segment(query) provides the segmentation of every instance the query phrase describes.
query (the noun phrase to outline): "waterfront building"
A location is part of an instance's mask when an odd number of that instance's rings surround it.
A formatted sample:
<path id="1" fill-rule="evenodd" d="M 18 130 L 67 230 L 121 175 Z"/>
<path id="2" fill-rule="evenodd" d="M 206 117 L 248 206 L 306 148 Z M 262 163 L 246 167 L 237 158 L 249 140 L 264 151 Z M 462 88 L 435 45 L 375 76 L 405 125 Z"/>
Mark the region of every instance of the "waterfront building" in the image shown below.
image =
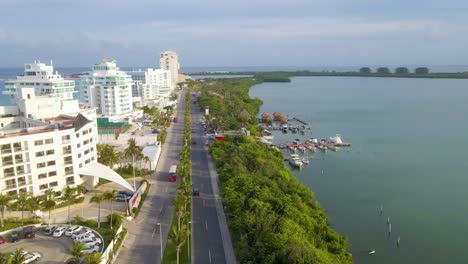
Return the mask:
<path id="1" fill-rule="evenodd" d="M 11 97 L 14 104 L 9 106 L 0 106 L 0 193 L 13 195 L 19 192 L 30 192 L 34 195 L 42 194 L 46 190 L 50 188 L 60 192 L 66 185 L 72 187 L 82 184 L 90 188 L 96 185 L 99 177 L 107 178 L 131 189 L 131 186 L 114 171 L 98 163 L 96 146 L 97 140 L 96 109 L 87 105 L 80 105 L 76 99 L 72 99 L 74 88 L 74 81 L 66 81 L 57 73 L 53 73 L 53 67 L 39 63 L 25 64 L 25 74 L 7 82 L 9 88 L 3 92 Z"/>
<path id="2" fill-rule="evenodd" d="M 166 51 L 161 53 L 160 54 L 160 59 L 159 63 L 160 65 L 160 69 L 167 70 L 171 71 L 171 81 L 172 89 L 176 88 L 177 86 L 178 81 L 178 77 L 180 66 L 178 60 L 178 56 L 176 52 L 172 51 Z"/>
<path id="3" fill-rule="evenodd" d="M 80 101 L 92 107 L 96 107 L 99 115 L 110 117 L 125 117 L 131 115 L 133 109 L 132 100 L 132 87 L 133 83 L 131 77 L 123 71 L 118 68 L 115 61 L 102 60 L 102 62 L 94 65 L 92 72 L 81 76 L 77 85 L 80 93 Z"/>
<path id="4" fill-rule="evenodd" d="M 144 71 L 140 69 L 141 70 L 131 71 L 127 72 L 131 77 L 133 81 L 133 85 L 132 87 L 133 97 L 141 97 L 142 102 L 148 101 L 161 99 L 159 98 L 164 97 L 168 97 L 172 91 L 171 83 L 172 81 L 171 76 L 171 72 L 167 70 L 155 69 L 149 68 Z"/>

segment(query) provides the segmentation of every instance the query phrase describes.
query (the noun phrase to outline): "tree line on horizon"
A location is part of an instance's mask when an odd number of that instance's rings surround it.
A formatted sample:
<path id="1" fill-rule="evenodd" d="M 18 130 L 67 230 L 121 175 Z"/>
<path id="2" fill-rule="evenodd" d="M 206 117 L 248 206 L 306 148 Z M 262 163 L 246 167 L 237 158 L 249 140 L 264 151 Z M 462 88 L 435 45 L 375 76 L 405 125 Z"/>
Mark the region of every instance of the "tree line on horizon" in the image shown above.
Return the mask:
<path id="1" fill-rule="evenodd" d="M 405 67 L 398 67 L 394 70 L 393 74 L 409 74 L 411 73 L 409 69 Z M 387 67 L 380 67 L 376 69 L 375 73 L 380 74 L 392 74 L 391 70 Z M 415 69 L 413 73 L 416 74 L 429 74 L 429 68 L 425 67 L 419 67 Z M 370 67 L 364 67 L 360 68 L 359 73 L 364 74 L 370 74 L 374 73 Z"/>

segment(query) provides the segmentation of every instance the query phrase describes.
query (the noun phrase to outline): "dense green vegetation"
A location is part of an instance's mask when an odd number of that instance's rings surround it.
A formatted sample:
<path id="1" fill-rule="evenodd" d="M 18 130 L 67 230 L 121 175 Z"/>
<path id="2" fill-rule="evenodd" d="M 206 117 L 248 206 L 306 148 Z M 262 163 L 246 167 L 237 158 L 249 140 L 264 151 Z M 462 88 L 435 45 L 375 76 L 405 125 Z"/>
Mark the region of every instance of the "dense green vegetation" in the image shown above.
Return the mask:
<path id="1" fill-rule="evenodd" d="M 246 137 L 227 137 L 225 142 L 217 142 L 209 148 L 220 174 L 221 192 L 227 214 L 229 218 L 229 225 L 235 246 L 238 260 L 242 263 L 352 263 L 352 255 L 345 250 L 350 246 L 347 239 L 330 228 L 327 223 L 327 217 L 314 196 L 313 192 L 306 188 L 292 175 L 283 162 L 282 153 Z"/>
<path id="2" fill-rule="evenodd" d="M 372 72 L 367 66 L 358 71 L 341 72 L 331 71 L 285 71 L 263 72 L 235 72 L 223 73 L 223 75 L 251 75 L 259 81 L 268 82 L 290 82 L 290 77 L 305 76 L 327 76 L 350 77 L 382 77 L 405 78 L 429 78 L 458 79 L 468 79 L 468 72 L 446 73 L 430 73 L 428 67 L 420 67 L 415 69 L 414 73 L 407 72 L 404 70 L 400 72 L 391 73 L 390 69 L 386 67 L 381 67 L 380 71 Z M 202 75 L 207 73 L 191 73 L 191 75 Z M 216 73 L 210 73 L 210 75 L 216 75 Z M 250 77 L 245 79 L 251 79 Z"/>
<path id="3" fill-rule="evenodd" d="M 313 192 L 300 183 L 284 165 L 282 153 L 256 142 L 254 138 L 243 136 L 226 136 L 226 142 L 217 142 L 209 148 L 220 176 L 221 193 L 229 221 L 229 225 L 236 250 L 237 259 L 242 263 L 352 263 L 352 255 L 346 251 L 349 246 L 347 239 L 330 228 L 326 214 L 315 198 Z M 250 78 L 211 80 L 199 83 L 202 93 L 198 100 L 202 108 L 206 107 L 210 108 L 210 118 L 215 120 L 207 125 L 214 128 L 238 129 L 246 124 L 253 130 L 257 123 L 256 115 L 262 102 L 258 99 L 251 99 L 248 94 L 250 86 L 262 81 Z M 250 119 L 243 118 L 240 113 L 245 110 L 252 115 Z"/>
<path id="4" fill-rule="evenodd" d="M 190 232 L 190 226 L 189 222 L 191 213 L 190 211 L 191 207 L 191 117 L 190 108 L 191 110 L 190 90 L 185 93 L 186 105 L 184 120 L 184 128 L 180 163 L 178 164 L 179 177 L 177 181 L 179 185 L 177 194 L 173 201 L 175 209 L 172 223 L 169 232 L 168 241 L 164 251 L 162 263 L 190 263 L 191 261 L 187 253 L 188 247 L 188 240 Z"/>
<path id="5" fill-rule="evenodd" d="M 202 109 L 209 108 L 209 115 L 206 119 L 209 127 L 218 130 L 239 130 L 243 127 L 248 128 L 254 135 L 258 129 L 258 120 L 256 116 L 262 103 L 258 98 L 253 99 L 249 97 L 248 92 L 251 86 L 260 81 L 250 78 L 237 78 L 233 79 L 227 79 L 213 80 L 203 84 L 202 92 L 198 99 L 198 103 Z"/>

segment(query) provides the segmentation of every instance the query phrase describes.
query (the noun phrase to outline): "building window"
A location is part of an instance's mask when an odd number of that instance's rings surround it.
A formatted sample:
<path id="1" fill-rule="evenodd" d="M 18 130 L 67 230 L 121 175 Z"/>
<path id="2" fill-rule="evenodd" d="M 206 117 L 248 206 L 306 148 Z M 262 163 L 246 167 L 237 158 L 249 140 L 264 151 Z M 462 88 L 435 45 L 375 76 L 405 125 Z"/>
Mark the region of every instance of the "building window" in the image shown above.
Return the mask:
<path id="1" fill-rule="evenodd" d="M 19 174 L 24 174 L 25 173 L 24 166 L 17 166 L 16 169 L 16 173 Z"/>
<path id="2" fill-rule="evenodd" d="M 65 169 L 65 173 L 66 175 L 73 174 L 73 168 L 71 165 L 70 167 L 66 167 Z"/>
<path id="3" fill-rule="evenodd" d="M 14 176 L 14 169 L 12 168 L 6 168 L 2 171 L 4 171 L 4 176 Z"/>
<path id="4" fill-rule="evenodd" d="M 39 189 L 42 190 L 48 189 L 48 184 L 43 184 L 39 186 Z"/>
<path id="5" fill-rule="evenodd" d="M 55 187 L 58 186 L 58 182 L 52 182 L 48 185 L 51 187 Z"/>
<path id="6" fill-rule="evenodd" d="M 45 144 L 52 144 L 53 143 L 53 139 L 51 137 L 50 139 L 46 139 L 45 142 Z"/>
<path id="7" fill-rule="evenodd" d="M 73 176 L 71 177 L 67 177 L 66 180 L 67 185 L 74 184 L 74 177 Z"/>
<path id="8" fill-rule="evenodd" d="M 56 171 L 52 171 L 48 173 L 48 177 L 52 177 L 57 175 L 57 172 Z"/>
<path id="9" fill-rule="evenodd" d="M 23 161 L 23 155 L 19 154 L 15 155 L 15 162 L 18 163 L 22 163 Z"/>
<path id="10" fill-rule="evenodd" d="M 81 158 L 82 154 L 80 152 L 78 155 L 78 158 Z"/>
<path id="11" fill-rule="evenodd" d="M 79 133 L 76 133 L 76 138 L 80 137 L 79 136 Z"/>
<path id="12" fill-rule="evenodd" d="M 38 146 L 43 145 L 43 140 L 36 140 L 34 143 L 35 146 Z"/>
<path id="13" fill-rule="evenodd" d="M 44 162 L 40 162 L 42 163 L 37 163 L 37 168 L 42 168 L 46 167 L 46 163 Z"/>
<path id="14" fill-rule="evenodd" d="M 53 155 L 55 152 L 53 149 L 52 150 L 48 150 L 46 151 L 46 155 Z"/>
<path id="15" fill-rule="evenodd" d="M 81 146 L 81 144 L 79 142 L 77 145 L 77 148 L 80 148 Z"/>
<path id="16" fill-rule="evenodd" d="M 38 174 L 38 179 L 43 179 L 47 178 L 47 174 L 45 173 L 40 173 L 42 174 Z"/>
<path id="17" fill-rule="evenodd" d="M 35 156 L 36 154 L 36 157 L 40 157 L 44 156 L 44 152 L 42 151 L 38 151 L 40 152 L 36 152 Z"/>
<path id="18" fill-rule="evenodd" d="M 47 166 L 52 166 L 56 165 L 56 161 L 54 159 L 53 161 L 49 161 L 47 162 Z"/>
<path id="19" fill-rule="evenodd" d="M 79 168 L 82 168 L 83 164 L 81 162 L 79 165 Z"/>
<path id="20" fill-rule="evenodd" d="M 70 135 L 65 135 L 63 136 L 62 137 L 62 141 L 65 142 L 69 141 L 70 139 Z"/>

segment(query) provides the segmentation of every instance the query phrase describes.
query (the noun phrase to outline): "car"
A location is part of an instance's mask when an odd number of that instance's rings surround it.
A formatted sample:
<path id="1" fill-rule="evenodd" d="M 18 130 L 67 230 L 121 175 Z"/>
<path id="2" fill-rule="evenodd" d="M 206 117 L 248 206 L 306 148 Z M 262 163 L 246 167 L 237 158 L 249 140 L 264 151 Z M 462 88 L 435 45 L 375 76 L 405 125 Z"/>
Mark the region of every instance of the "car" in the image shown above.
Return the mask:
<path id="1" fill-rule="evenodd" d="M 76 241 L 79 240 L 83 239 L 85 237 L 93 237 L 95 236 L 93 232 L 94 231 L 92 231 L 88 229 L 83 233 L 78 234 L 74 234 L 72 235 L 72 239 Z"/>
<path id="2" fill-rule="evenodd" d="M 54 226 L 47 226 L 42 230 L 44 230 L 44 234 L 48 235 L 52 235 L 55 230 L 58 227 Z"/>
<path id="3" fill-rule="evenodd" d="M 38 252 L 25 252 L 27 253 L 23 255 L 24 257 L 24 259 L 22 263 L 26 264 L 28 263 L 32 263 L 32 262 L 40 260 L 41 256 Z"/>
<path id="4" fill-rule="evenodd" d="M 168 181 L 171 182 L 176 182 L 176 177 L 174 176 L 172 176 L 168 178 Z"/>
<path id="5" fill-rule="evenodd" d="M 66 230 L 65 235 L 66 236 L 72 236 L 72 234 L 76 233 L 81 231 L 82 227 L 80 226 L 71 226 Z"/>
<path id="6" fill-rule="evenodd" d="M 6 243 L 6 241 L 1 235 L 0 237 L 0 244 L 2 244 Z"/>
<path id="7" fill-rule="evenodd" d="M 152 133 L 155 134 L 157 134 L 161 132 L 161 130 L 159 129 L 152 129 Z"/>
<path id="8" fill-rule="evenodd" d="M 18 232 L 14 231 L 11 233 L 10 234 L 10 241 L 12 242 L 16 242 L 20 240 L 20 237 Z"/>
<path id="9" fill-rule="evenodd" d="M 94 246 L 96 244 L 102 244 L 102 240 L 98 237 L 94 237 L 88 236 L 90 237 L 85 237 L 79 241 L 76 242 L 80 242 L 88 244 L 93 244 L 94 242 Z"/>
<path id="10" fill-rule="evenodd" d="M 83 242 L 86 248 L 92 248 L 96 246 L 98 246 L 102 243 L 98 243 L 97 241 L 92 241 L 90 242 Z"/>
<path id="11" fill-rule="evenodd" d="M 26 231 L 24 234 L 24 238 L 33 238 L 35 237 L 35 233 L 32 231 Z"/>
<path id="12" fill-rule="evenodd" d="M 200 194 L 200 192 L 198 188 L 194 188 L 192 193 L 194 197 L 195 196 L 199 196 Z"/>
<path id="13" fill-rule="evenodd" d="M 65 233 L 66 229 L 66 227 L 58 227 L 53 233 L 53 237 L 60 237 Z"/>
<path id="14" fill-rule="evenodd" d="M 84 254 L 87 254 L 94 253 L 98 252 L 100 247 L 98 246 L 94 246 L 94 247 L 82 250 L 81 252 Z"/>
<path id="15" fill-rule="evenodd" d="M 121 194 L 129 196 L 133 196 L 134 194 L 134 192 L 128 191 L 124 191 L 126 190 L 122 191 L 118 191 L 117 194 L 117 195 Z"/>
<path id="16" fill-rule="evenodd" d="M 86 234 L 88 235 L 79 236 L 74 239 L 73 238 L 73 242 L 77 243 L 82 242 L 86 240 L 89 240 L 95 238 L 95 235 L 93 234 Z"/>
<path id="17" fill-rule="evenodd" d="M 196 141 L 192 141 L 192 144 L 195 145 L 196 143 Z"/>

